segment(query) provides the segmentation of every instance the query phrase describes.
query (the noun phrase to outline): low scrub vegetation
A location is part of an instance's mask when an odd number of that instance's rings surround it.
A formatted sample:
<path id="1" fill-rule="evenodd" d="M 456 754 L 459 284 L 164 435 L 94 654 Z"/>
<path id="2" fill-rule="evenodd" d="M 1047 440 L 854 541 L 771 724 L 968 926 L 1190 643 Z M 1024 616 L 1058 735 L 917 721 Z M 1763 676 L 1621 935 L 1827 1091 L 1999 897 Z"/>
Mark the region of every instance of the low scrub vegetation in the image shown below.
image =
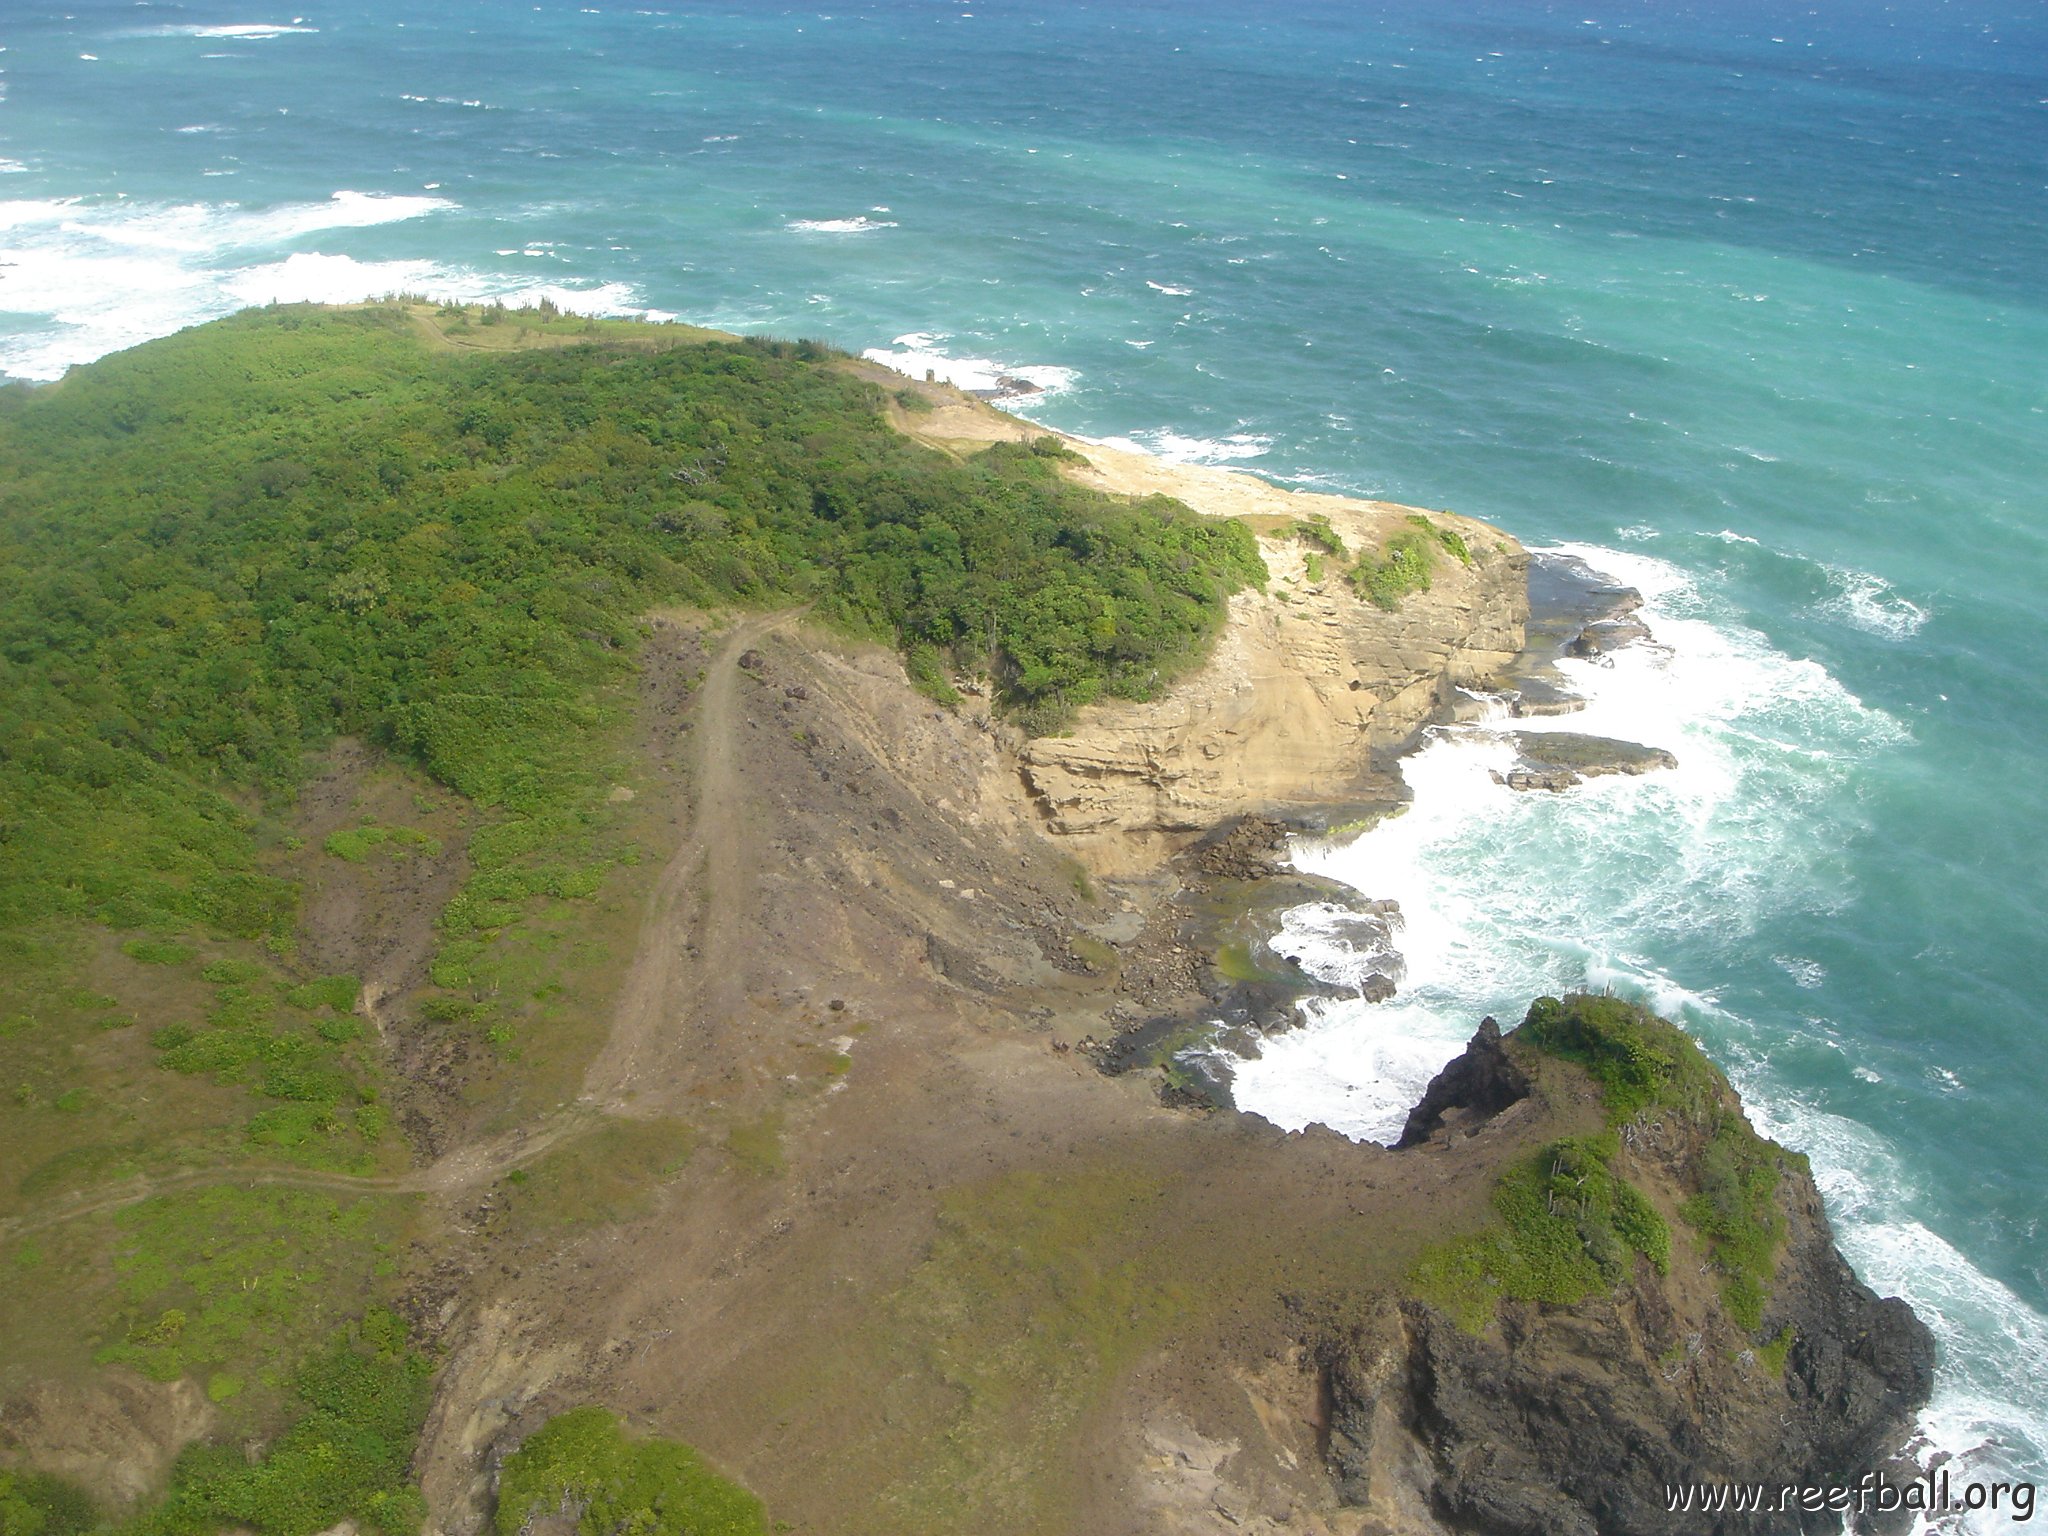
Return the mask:
<path id="1" fill-rule="evenodd" d="M 1493 1198 L 1498 1222 L 1479 1234 L 1431 1250 L 1411 1276 L 1416 1292 L 1474 1329 L 1486 1325 L 1501 1298 L 1568 1303 L 1625 1280 L 1629 1253 L 1641 1254 L 1660 1273 L 1670 1265 L 1670 1231 L 1660 1214 L 1613 1168 L 1625 1130 L 1656 1118 L 1687 1130 L 1697 1149 L 1679 1172 L 1688 1192 L 1678 1210 L 1720 1275 L 1723 1307 L 1734 1325 L 1752 1335 L 1762 1328 L 1785 1221 L 1777 1198 L 1781 1171 L 1792 1155 L 1754 1132 L 1735 1107 L 1719 1073 L 1685 1032 L 1638 1005 L 1614 997 L 1579 995 L 1536 1000 L 1516 1037 L 1586 1070 L 1600 1087 L 1609 1128 L 1597 1136 L 1556 1143 L 1503 1179 Z"/>
<path id="2" fill-rule="evenodd" d="M 495 1520 L 497 1536 L 521 1536 L 535 1519 L 551 1517 L 572 1523 L 579 1536 L 764 1536 L 768 1528 L 760 1501 L 740 1486 L 713 1471 L 693 1449 L 675 1442 L 629 1435 L 607 1409 L 590 1405 L 558 1415 L 524 1442 L 503 1464 Z"/>

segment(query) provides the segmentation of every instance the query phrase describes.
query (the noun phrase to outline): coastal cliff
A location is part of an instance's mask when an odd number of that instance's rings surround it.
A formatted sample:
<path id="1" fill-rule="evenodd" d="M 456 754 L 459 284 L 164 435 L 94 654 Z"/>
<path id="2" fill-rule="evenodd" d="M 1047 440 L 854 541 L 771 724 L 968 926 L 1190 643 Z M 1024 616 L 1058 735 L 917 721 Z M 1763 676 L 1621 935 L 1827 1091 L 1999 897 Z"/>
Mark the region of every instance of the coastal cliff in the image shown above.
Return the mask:
<path id="1" fill-rule="evenodd" d="M 1681 1533 L 1820 1529 L 1797 1510 L 1717 1516 L 1670 1507 L 1670 1492 L 1692 1485 L 1785 1487 L 1853 1487 L 1865 1474 L 1900 1483 L 1915 1473 L 1893 1461 L 1931 1387 L 1934 1348 L 1928 1331 L 1902 1300 L 1876 1298 L 1841 1259 L 1805 1161 L 1754 1136 L 1732 1090 L 1673 1027 L 1604 999 L 1576 999 L 1552 1013 L 1605 1011 L 1638 1042 L 1698 1077 L 1702 1092 L 1647 1102 L 1619 1125 L 1611 1174 L 1644 1197 L 1673 1240 L 1668 1252 L 1632 1255 L 1616 1282 L 1575 1298 L 1503 1295 L 1490 1318 L 1455 1317 L 1430 1290 L 1382 1306 L 1322 1346 L 1330 1413 L 1328 1462 L 1343 1500 L 1406 1530 L 1399 1512 L 1422 1500 L 1446 1528 L 1498 1536 L 1677 1536 Z M 1443 1070 L 1409 1124 L 1410 1155 L 1449 1157 L 1527 1094 L 1546 1050 L 1520 1030 L 1503 1040 L 1489 1019 L 1463 1055 Z M 1728 1285 L 1727 1229 L 1709 1211 L 1732 1144 L 1750 1149 L 1770 1188 L 1756 1208 L 1768 1279 L 1747 1299 Z M 1554 1175 L 1548 1199 L 1588 1233 L 1589 1219 Z"/>
<path id="2" fill-rule="evenodd" d="M 1234 816 L 1287 810 L 1365 808 L 1400 798 L 1391 756 L 1425 724 L 1450 714 L 1459 687 L 1491 682 L 1522 654 L 1529 615 L 1528 556 L 1516 539 L 1492 525 L 1454 513 L 1282 488 L 1243 471 L 1171 462 L 1110 444 L 1052 434 L 942 384 L 919 384 L 870 366 L 863 373 L 923 402 L 916 414 L 891 406 L 892 424 L 919 441 L 958 455 L 992 442 L 1058 438 L 1068 452 L 1061 471 L 1073 484 L 1121 498 L 1170 497 L 1206 516 L 1238 519 L 1255 532 L 1269 581 L 1230 597 L 1224 626 L 1204 664 L 1154 700 L 1091 703 L 1064 731 L 1020 742 L 1014 765 L 1043 830 L 1101 875 L 1144 871 Z M 1415 570 L 1408 580 L 1374 590 L 1367 577 L 1404 543 Z"/>
<path id="3" fill-rule="evenodd" d="M 1232 816 L 1291 808 L 1384 802 L 1399 792 L 1389 773 L 1389 755 L 1453 703 L 1456 687 L 1486 682 L 1519 653 L 1527 611 L 1525 552 L 1496 528 L 1454 515 L 1332 497 L 1294 495 L 1266 487 L 1269 503 L 1295 516 L 1266 522 L 1259 546 L 1272 577 L 1265 591 L 1245 590 L 1231 599 L 1225 628 L 1203 670 L 1157 701 L 1092 705 L 1064 735 L 1034 738 L 1019 753 L 1022 776 L 1050 831 L 1099 869 L 1129 868 L 1171 850 Z M 1428 589 L 1407 593 L 1390 609 L 1364 600 L 1297 526 L 1314 516 L 1349 550 L 1375 550 L 1419 516 L 1460 538 L 1471 560 L 1441 559 Z M 1213 481 L 1182 474 L 1175 491 L 1200 511 Z M 1249 478 L 1212 470 L 1217 480 Z"/>
<path id="4" fill-rule="evenodd" d="M 1214 1030 L 1218 975 L 1248 971 L 1283 1004 L 1301 979 L 1186 938 L 1201 903 L 1244 920 L 1279 822 L 1198 838 L 1235 811 L 1371 798 L 1374 758 L 1512 653 L 1526 625 L 1514 542 L 1461 517 L 1306 496 L 1093 445 L 976 457 L 976 443 L 1041 433 L 954 394 L 911 423 L 950 463 L 889 433 L 909 384 L 820 351 L 437 310 L 417 306 L 251 316 L 101 367 L 0 420 L 0 454 L 37 498 L 33 622 L 68 648 L 42 664 L 35 750 L 0 763 L 45 809 L 8 825 L 18 928 L 0 936 L 0 981 L 31 1002 L 0 1033 L 19 1108 L 0 1130 L 22 1176 L 0 1190 L 0 1259 L 40 1300 L 0 1317 L 0 1476 L 51 1510 L 44 1536 L 83 1536 L 102 1515 L 163 1536 L 546 1529 L 678 1533 L 695 1498 L 747 1512 L 721 1529 L 863 1536 L 1362 1536 L 1375 1532 L 1655 1529 L 1656 1478 L 1746 1473 L 1783 1421 L 1800 1471 L 1875 1466 L 1926 1389 L 1924 1332 L 1846 1275 L 1799 1162 L 1750 1134 L 1726 1085 L 1676 1032 L 1607 1000 L 1567 1000 L 1437 1084 L 1399 1150 L 1276 1126 L 1173 1089 L 1174 1026 Z M 1204 625 L 1132 635 L 1152 652 L 1059 649 L 1080 685 L 1179 676 L 1157 702 L 1084 711 L 1072 736 L 1021 747 L 1010 696 L 954 701 L 937 660 L 813 622 L 827 577 L 849 602 L 900 595 L 895 512 L 962 519 L 957 595 L 1027 629 L 1013 554 L 1047 553 L 1043 590 L 1104 596 L 1103 572 L 1056 539 L 1056 512 L 1183 577 Z M 412 382 L 447 455 L 374 464 L 317 398 L 366 360 Z M 128 672 L 133 578 L 172 543 L 197 629 L 177 656 Z M 165 766 L 207 732 L 296 719 L 304 736 L 219 749 L 252 792 Z M 99 676 L 132 691 L 129 724 L 189 731 L 111 745 L 67 689 Z M 1222 609 L 1220 576 L 1255 580 L 1240 530 L 1142 507 L 1156 491 L 1247 524 L 1263 542 L 1268 592 Z M 567 382 L 641 402 L 592 481 L 588 425 Z M 1112 1074 L 1102 1044 L 1144 1012 L 1170 1059 Z M 391 678 L 388 707 L 337 702 L 322 662 Z M 1617 1104 L 1610 1036 L 1653 1075 Z M 156 489 L 215 483 L 240 464 L 211 513 Z M 763 464 L 816 478 L 809 497 L 770 497 Z M 296 459 L 279 460 L 267 421 L 308 422 Z M 647 1508 L 591 1514 L 630 1471 Z M 217 713 L 219 680 L 240 677 L 247 708 Z M 1603 1504 L 1579 1464 L 1632 1484 Z M 296 517 L 331 531 L 309 569 Z M 491 638 L 422 652 L 421 634 Z"/>

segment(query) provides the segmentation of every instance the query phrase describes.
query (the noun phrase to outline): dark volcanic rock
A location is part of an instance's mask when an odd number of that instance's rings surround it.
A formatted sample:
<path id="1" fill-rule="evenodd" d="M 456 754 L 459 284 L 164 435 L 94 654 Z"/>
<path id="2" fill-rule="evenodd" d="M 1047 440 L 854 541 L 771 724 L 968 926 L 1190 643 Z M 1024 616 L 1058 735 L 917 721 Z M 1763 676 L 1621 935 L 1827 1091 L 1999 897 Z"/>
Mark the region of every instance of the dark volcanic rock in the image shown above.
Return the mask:
<path id="1" fill-rule="evenodd" d="M 1902 1300 L 1877 1298 L 1842 1260 L 1804 1160 L 1781 1157 L 1776 1199 L 1784 1230 L 1759 1329 L 1743 1329 L 1730 1315 L 1699 1239 L 1675 1218 L 1669 1274 L 1638 1257 L 1617 1284 L 1565 1305 L 1502 1299 L 1477 1333 L 1414 1296 L 1357 1319 L 1347 1336 L 1316 1341 L 1327 1408 L 1327 1464 L 1342 1499 L 1380 1520 L 1424 1496 L 1446 1528 L 1473 1536 L 1741 1536 L 1838 1531 L 1841 1517 L 1804 1511 L 1672 1512 L 1665 1490 L 1690 1485 L 1852 1488 L 1867 1474 L 1897 1484 L 1918 1473 L 1900 1455 L 1933 1382 L 1932 1335 Z M 1691 1108 L 1666 1103 L 1624 1125 L 1614 1168 L 1667 1213 L 1700 1190 L 1701 1166 L 1739 1101 L 1723 1081 Z M 1434 1122 L 1522 1091 L 1545 1093 L 1559 1064 L 1485 1025 L 1464 1054 L 1441 1073 L 1411 1117 L 1399 1146 L 1427 1137 Z M 1900 1525 L 1874 1522 L 1860 1528 L 1892 1535 Z"/>
<path id="2" fill-rule="evenodd" d="M 1678 766 L 1676 757 L 1666 750 L 1615 739 L 1579 733 L 1522 731 L 1510 733 L 1520 755 L 1517 764 L 1504 774 L 1495 773 L 1495 780 L 1515 789 L 1560 791 L 1590 778 L 1616 774 L 1637 775 Z"/>
<path id="3" fill-rule="evenodd" d="M 1931 1389 L 1933 1350 L 1930 1334 L 1902 1301 L 1875 1298 L 1837 1254 L 1816 1202 L 1801 1223 L 1777 1282 L 1780 1316 L 1798 1338 L 1782 1381 L 1773 1380 L 1752 1354 L 1679 1340 L 1675 1350 L 1657 1347 L 1674 1318 L 1653 1277 L 1566 1310 L 1519 1307 L 1503 1317 L 1498 1338 L 1466 1333 L 1448 1318 L 1418 1304 L 1408 1308 L 1414 1420 L 1438 1470 L 1434 1501 L 1457 1528 L 1493 1533 L 1680 1536 L 1835 1530 L 1840 1522 L 1797 1513 L 1712 1516 L 1668 1511 L 1664 1489 L 1692 1482 L 1849 1486 L 1868 1470 L 1882 1469 L 1910 1431 L 1913 1413 Z"/>
<path id="4" fill-rule="evenodd" d="M 1461 1120 L 1471 1130 L 1528 1096 L 1532 1086 L 1527 1075 L 1506 1052 L 1496 1020 L 1486 1017 L 1463 1053 L 1444 1067 L 1436 1076 L 1410 1114 L 1394 1149 L 1401 1150 L 1425 1141 L 1444 1124 L 1448 1114 L 1462 1111 Z"/>
<path id="5" fill-rule="evenodd" d="M 1631 617 L 1595 621 L 1588 624 L 1569 644 L 1566 654 L 1583 659 L 1594 659 L 1627 645 L 1651 637 L 1648 627 L 1638 619 Z"/>
<path id="6" fill-rule="evenodd" d="M 1288 826 L 1274 818 L 1249 814 L 1239 818 L 1204 839 L 1190 854 L 1189 862 L 1200 874 L 1217 878 L 1245 880 L 1262 879 L 1283 869 Z"/>

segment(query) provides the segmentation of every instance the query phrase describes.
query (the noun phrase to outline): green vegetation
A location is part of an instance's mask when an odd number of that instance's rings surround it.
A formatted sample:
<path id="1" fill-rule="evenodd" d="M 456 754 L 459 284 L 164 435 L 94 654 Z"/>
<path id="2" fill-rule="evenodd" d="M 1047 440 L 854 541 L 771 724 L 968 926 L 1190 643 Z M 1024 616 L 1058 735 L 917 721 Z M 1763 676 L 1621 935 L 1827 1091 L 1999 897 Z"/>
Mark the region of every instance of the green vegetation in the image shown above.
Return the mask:
<path id="1" fill-rule="evenodd" d="M 1238 938 L 1219 944 L 1213 963 L 1218 974 L 1226 980 L 1241 983 L 1262 983 L 1285 982 L 1295 979 L 1282 970 L 1269 968 L 1261 964 L 1254 954 L 1251 939 Z"/>
<path id="2" fill-rule="evenodd" d="M 586 1406 L 557 1415 L 506 1459 L 501 1474 L 495 1523 L 499 1536 L 519 1536 L 531 1520 L 558 1515 L 573 1519 L 579 1536 L 765 1536 L 767 1525 L 761 1503 L 748 1492 L 710 1469 L 693 1449 L 671 1441 L 628 1436 L 614 1416 L 602 1407 Z"/>
<path id="3" fill-rule="evenodd" d="M 724 1142 L 726 1151 L 743 1168 L 758 1175 L 771 1177 L 782 1174 L 786 1165 L 786 1154 L 782 1145 L 782 1114 L 774 1110 L 757 1119 L 730 1127 Z"/>
<path id="4" fill-rule="evenodd" d="M 249 1386 L 242 1407 L 259 1415 L 297 1368 L 309 1341 L 331 1330 L 338 1301 L 350 1312 L 375 1288 L 380 1262 L 395 1245 L 397 1211 L 389 1200 L 278 1187 L 241 1188 L 226 1185 L 153 1197 L 116 1214 L 115 1286 L 97 1357 L 165 1382 L 189 1374 L 229 1373 Z"/>
<path id="5" fill-rule="evenodd" d="M 100 1524 L 90 1498 L 83 1491 L 57 1478 L 32 1473 L 0 1469 L 0 1536 L 82 1536 Z"/>
<path id="6" fill-rule="evenodd" d="M 1755 1355 L 1764 1372 L 1774 1377 L 1781 1377 L 1785 1371 L 1791 1349 L 1796 1340 L 1796 1333 L 1788 1323 L 1770 1342 L 1756 1347 Z"/>
<path id="7" fill-rule="evenodd" d="M 1341 562 L 1349 559 L 1349 550 L 1342 536 L 1335 530 L 1327 516 L 1312 514 L 1293 523 L 1287 531 L 1295 538 L 1308 543 Z"/>
<path id="8" fill-rule="evenodd" d="M 1505 1226 L 1432 1251 L 1413 1275 L 1417 1291 L 1472 1327 L 1484 1326 L 1499 1295 L 1550 1301 L 1570 1301 L 1623 1278 L 1614 1261 L 1624 1248 L 1643 1253 L 1662 1271 L 1669 1263 L 1669 1234 L 1662 1219 L 1610 1166 L 1624 1128 L 1658 1117 L 1691 1126 L 1702 1146 L 1684 1175 L 1691 1192 L 1679 1209 L 1721 1274 L 1723 1305 L 1735 1325 L 1751 1334 L 1761 1328 L 1785 1223 L 1777 1197 L 1781 1171 L 1791 1154 L 1754 1132 L 1731 1102 L 1719 1073 L 1685 1032 L 1640 1006 L 1611 996 L 1538 998 L 1515 1037 L 1585 1069 L 1601 1087 L 1610 1129 L 1599 1137 L 1559 1144 L 1504 1180 L 1494 1199 Z"/>
<path id="9" fill-rule="evenodd" d="M 411 1536 L 424 1519 L 424 1504 L 409 1478 L 409 1463 L 431 1399 L 431 1361 L 407 1345 L 404 1324 L 390 1312 L 374 1310 L 301 1367 L 290 1382 L 295 1421 L 253 1463 L 239 1445 L 219 1442 L 190 1447 L 176 1461 L 166 1499 L 122 1528 L 118 1536 L 211 1536 L 225 1529 L 247 1529 L 265 1536 L 311 1536 L 346 1519 L 383 1536 Z"/>
<path id="10" fill-rule="evenodd" d="M 0 581 L 0 802 L 8 807 L 9 858 L 0 867 L 0 927 L 69 916 L 168 933 L 192 928 L 289 945 L 296 901 L 291 885 L 257 867 L 251 812 L 218 791 L 237 783 L 288 796 L 310 752 L 341 732 L 377 741 L 496 815 L 470 850 L 476 873 L 446 920 L 445 984 L 471 987 L 481 946 L 534 896 L 586 893 L 603 876 L 601 740 L 612 710 L 602 689 L 634 650 L 636 618 L 655 605 L 802 602 L 852 630 L 938 651 L 992 680 L 1000 703 L 1031 730 L 1051 729 L 1092 697 L 1148 698 L 1203 650 L 1231 590 L 1264 577 L 1250 531 L 1156 497 L 1133 504 L 1070 487 L 1054 471 L 1064 445 L 997 444 L 963 464 L 908 442 L 880 419 L 880 395 L 814 343 L 712 342 L 657 350 L 617 342 L 505 351 L 430 346 L 412 313 L 396 307 L 254 311 L 78 369 L 61 387 L 0 395 Z M 361 829 L 335 845 L 340 857 L 368 850 Z"/>
<path id="11" fill-rule="evenodd" d="M 159 1027 L 149 1036 L 162 1068 L 205 1077 L 220 1085 L 244 1085 L 264 1103 L 246 1123 L 248 1144 L 294 1162 L 346 1171 L 369 1171 L 387 1129 L 375 1084 L 379 1069 L 361 1041 L 362 1028 L 351 1013 L 358 988 L 353 977 L 327 977 L 293 985 L 261 963 L 224 957 L 207 965 L 200 975 L 214 986 L 214 1003 L 203 1025 L 176 1023 Z"/>
<path id="12" fill-rule="evenodd" d="M 1444 541 L 1445 531 L 1437 529 L 1428 519 L 1418 514 L 1409 519 L 1411 526 L 1393 533 L 1375 556 L 1361 556 L 1351 569 L 1350 577 L 1355 593 L 1376 606 L 1390 611 L 1397 608 L 1402 598 L 1413 593 L 1431 590 L 1433 567 L 1440 552 L 1448 547 Z"/>
<path id="13" fill-rule="evenodd" d="M 1472 1331 L 1486 1326 L 1500 1298 L 1563 1304 L 1574 1303 L 1600 1289 L 1611 1289 L 1628 1278 L 1631 1253 L 1643 1255 L 1660 1274 L 1669 1269 L 1670 1233 L 1662 1217 L 1639 1191 L 1613 1171 L 1611 1163 L 1620 1146 L 1612 1131 L 1597 1137 L 1560 1140 L 1507 1173 L 1492 1200 L 1499 1223 L 1475 1235 L 1431 1250 L 1418 1264 L 1411 1280 L 1417 1294 Z"/>
<path id="14" fill-rule="evenodd" d="M 1467 543 L 1459 533 L 1452 529 L 1436 526 L 1427 517 L 1417 514 L 1411 516 L 1410 521 L 1428 530 L 1449 553 L 1462 565 L 1472 565 L 1473 556 Z"/>
<path id="15" fill-rule="evenodd" d="M 382 848 L 395 857 L 402 857 L 416 849 L 429 858 L 439 857 L 442 847 L 437 840 L 413 828 L 366 824 L 334 832 L 322 844 L 327 853 L 351 863 L 362 863 L 373 849 Z"/>
<path id="16" fill-rule="evenodd" d="M 1033 439 L 1029 445 L 1032 453 L 1039 458 L 1087 466 L 1091 463 L 1086 457 L 1058 436 L 1047 434 Z"/>
<path id="17" fill-rule="evenodd" d="M 1552 1055 L 1579 1064 L 1600 1084 L 1611 1124 L 1620 1124 L 1649 1107 L 1668 1107 L 1695 1118 L 1709 1112 L 1717 1100 L 1720 1075 L 1686 1033 L 1639 1005 L 1615 997 L 1581 994 L 1562 999 L 1541 997 L 1532 1004 L 1521 1027 L 1521 1037 Z"/>
<path id="18" fill-rule="evenodd" d="M 648 1210 L 659 1187 L 673 1178 L 688 1163 L 698 1139 L 692 1126 L 670 1119 L 628 1120 L 612 1119 L 586 1135 L 568 1139 L 529 1166 L 507 1175 L 508 1208 L 514 1219 L 530 1226 L 566 1226 L 632 1219 Z"/>
<path id="19" fill-rule="evenodd" d="M 1680 1215 L 1705 1238 L 1712 1260 L 1722 1274 L 1723 1300 L 1731 1318 L 1747 1332 L 1760 1329 L 1784 1224 L 1776 1197 L 1780 1177 L 1779 1148 L 1757 1136 L 1734 1112 L 1722 1111 L 1715 1118 L 1712 1132 L 1694 1172 L 1700 1191 L 1685 1201 Z"/>
<path id="20" fill-rule="evenodd" d="M 949 709 L 958 708 L 961 696 L 946 674 L 942 657 L 937 647 L 927 642 L 920 642 L 909 646 L 906 655 L 906 670 L 912 684 L 924 696 Z"/>
<path id="21" fill-rule="evenodd" d="M 1219 1234 L 1177 1253 L 1163 1252 L 1149 1224 L 1165 1195 L 1163 1182 L 1130 1166 L 1103 1166 L 1050 1176 L 1018 1172 L 950 1194 L 942 1204 L 938 1236 L 894 1303 L 899 1331 L 894 1349 L 917 1351 L 928 1374 L 944 1384 L 943 1409 L 916 1458 L 921 1470 L 892 1493 L 901 1530 L 968 1531 L 983 1527 L 988 1510 L 1003 1510 L 1012 1529 L 1078 1529 L 1064 1509 L 1075 1491 L 1045 1474 L 1054 1449 L 1077 1431 L 1121 1371 L 1176 1333 L 1198 1336 L 1220 1284 L 1216 1274 L 1244 1261 Z"/>

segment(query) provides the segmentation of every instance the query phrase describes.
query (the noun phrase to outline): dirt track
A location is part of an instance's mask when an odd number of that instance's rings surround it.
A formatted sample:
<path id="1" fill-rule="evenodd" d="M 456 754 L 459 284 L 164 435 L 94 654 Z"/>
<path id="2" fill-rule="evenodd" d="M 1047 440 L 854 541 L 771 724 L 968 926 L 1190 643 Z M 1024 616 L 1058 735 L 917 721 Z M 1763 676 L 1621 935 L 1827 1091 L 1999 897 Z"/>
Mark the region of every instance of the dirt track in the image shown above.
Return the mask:
<path id="1" fill-rule="evenodd" d="M 663 1053 L 704 1047 L 722 1019 L 732 1016 L 738 970 L 731 952 L 733 928 L 712 918 L 736 906 L 749 879 L 745 831 L 748 813 L 739 734 L 745 724 L 738 703 L 741 678 L 740 658 L 764 638 L 791 626 L 794 614 L 743 617 L 726 635 L 709 664 L 696 701 L 688 748 L 689 819 L 687 829 L 650 895 L 607 1040 L 586 1074 L 581 1099 L 612 1113 L 631 1113 L 649 1072 L 660 1069 Z"/>

